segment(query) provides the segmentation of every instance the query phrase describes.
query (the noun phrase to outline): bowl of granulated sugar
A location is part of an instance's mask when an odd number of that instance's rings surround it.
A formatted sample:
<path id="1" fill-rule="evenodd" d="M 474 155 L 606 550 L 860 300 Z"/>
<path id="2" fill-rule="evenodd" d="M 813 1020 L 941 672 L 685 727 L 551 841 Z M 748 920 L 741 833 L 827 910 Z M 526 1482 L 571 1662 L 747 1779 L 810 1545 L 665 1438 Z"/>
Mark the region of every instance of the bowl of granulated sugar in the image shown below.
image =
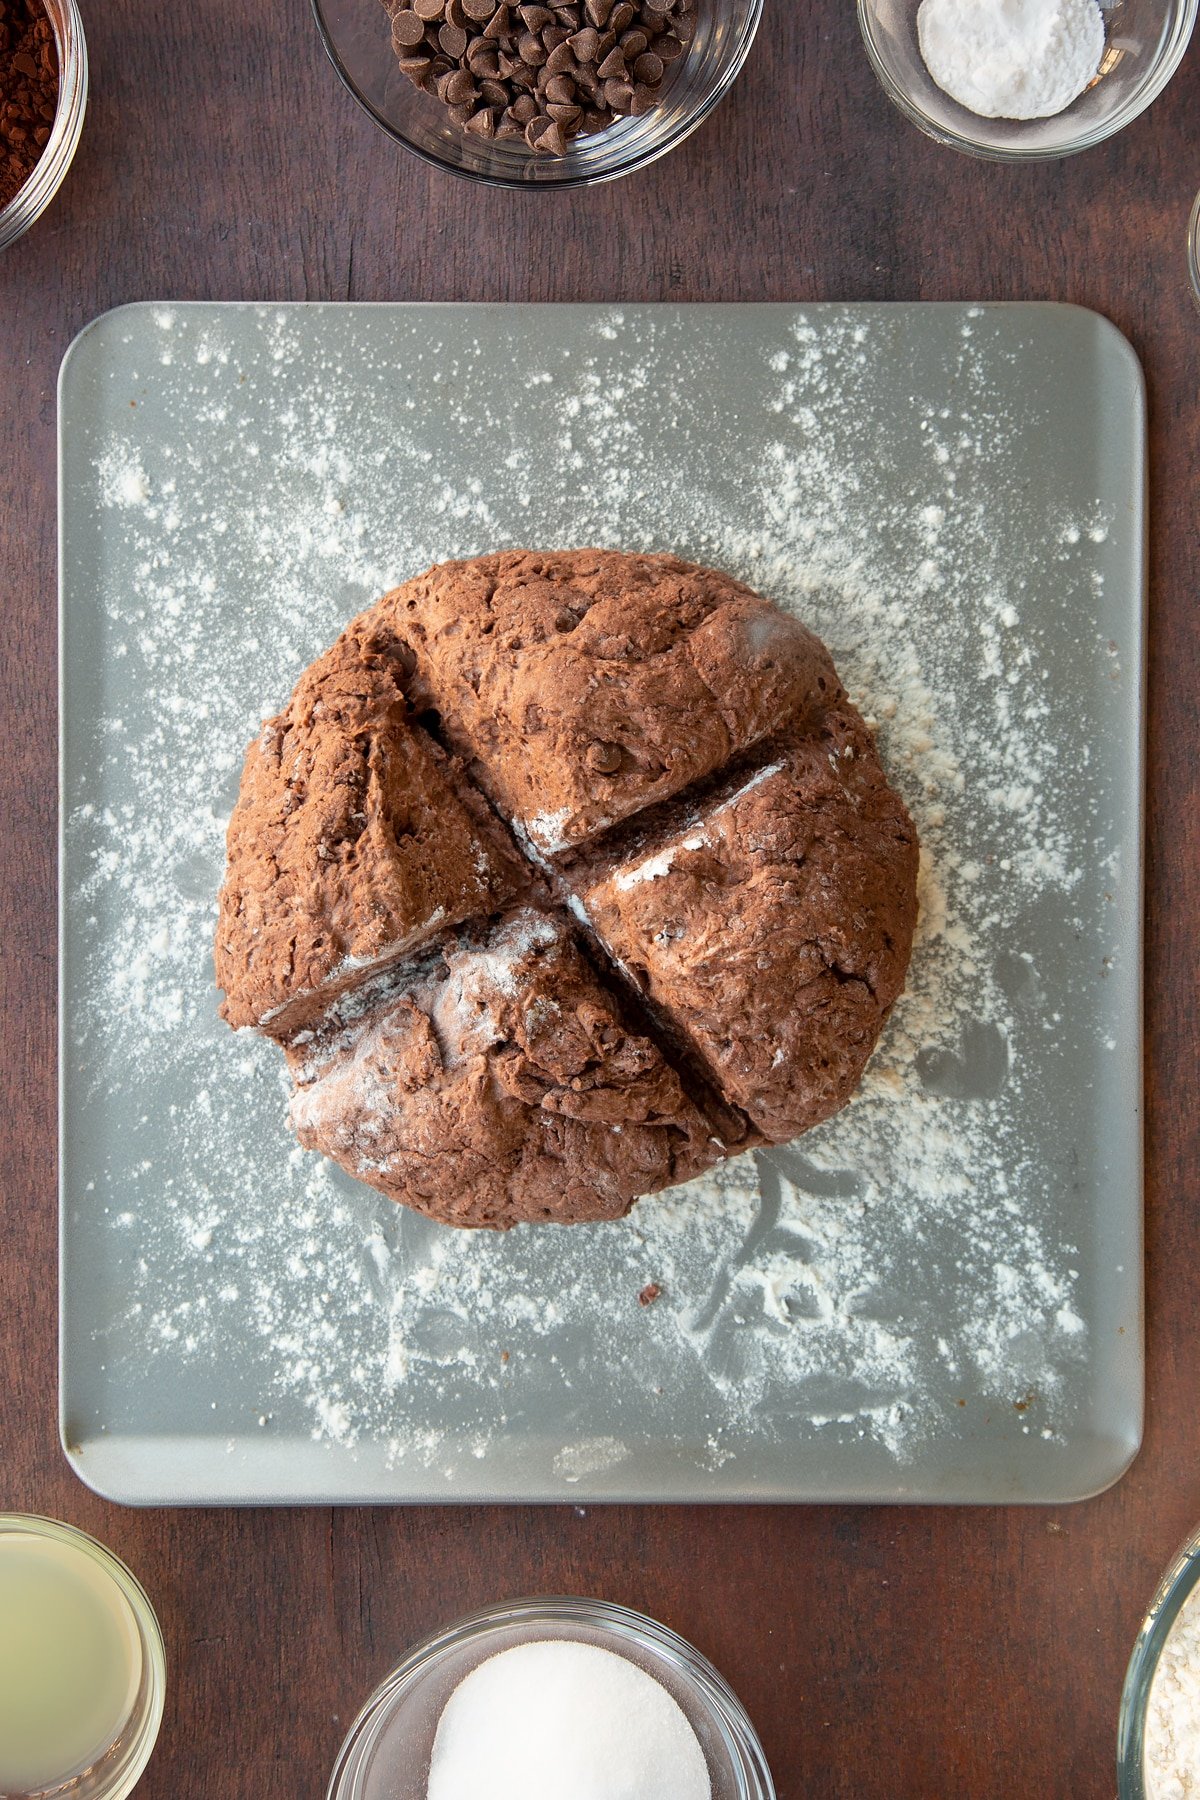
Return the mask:
<path id="1" fill-rule="evenodd" d="M 1140 115 L 1160 93 L 1178 67 L 1195 25 L 1198 0 L 857 0 L 866 50 L 884 89 L 898 108 L 929 137 L 962 151 L 997 161 L 1023 161 L 1067 156 L 1104 141 Z"/>
<path id="2" fill-rule="evenodd" d="M 476 1800 L 485 1792 L 490 1800 L 774 1800 L 775 1792 L 761 1747 L 747 1715 L 722 1677 L 694 1648 L 661 1624 L 616 1605 L 574 1597 L 514 1601 L 470 1616 L 416 1646 L 367 1701 L 342 1747 L 326 1800 Z"/>
<path id="3" fill-rule="evenodd" d="M 1200 1794 L 1200 1533 L 1198 1529 L 1177 1552 L 1160 1582 L 1137 1637 L 1125 1679 L 1118 1728 L 1118 1800 L 1185 1800 Z"/>

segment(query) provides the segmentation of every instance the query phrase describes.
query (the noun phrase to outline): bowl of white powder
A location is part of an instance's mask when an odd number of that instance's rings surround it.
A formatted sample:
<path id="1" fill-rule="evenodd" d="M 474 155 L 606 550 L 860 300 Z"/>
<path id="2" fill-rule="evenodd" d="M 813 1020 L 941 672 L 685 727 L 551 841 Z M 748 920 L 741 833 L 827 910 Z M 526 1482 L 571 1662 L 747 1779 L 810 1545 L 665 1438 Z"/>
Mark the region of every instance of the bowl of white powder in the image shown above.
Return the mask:
<path id="1" fill-rule="evenodd" d="M 975 155 L 1002 162 L 1067 156 L 1098 144 L 1131 122 L 1148 107 L 1174 73 L 1191 37 L 1200 0 L 858 0 L 859 19 L 868 53 L 886 93 L 911 121 L 935 140 Z"/>
<path id="2" fill-rule="evenodd" d="M 608 1602 L 556 1597 L 511 1602 L 477 1613 L 416 1646 L 370 1697 L 346 1738 L 327 1792 L 327 1800 L 504 1800 L 776 1800 L 771 1776 L 750 1719 L 721 1676 L 696 1650 L 662 1624 Z"/>
<path id="3" fill-rule="evenodd" d="M 1118 1731 L 1118 1800 L 1185 1800 L 1200 1794 L 1200 1529 L 1178 1551 L 1160 1583 L 1135 1642 L 1123 1689 Z"/>

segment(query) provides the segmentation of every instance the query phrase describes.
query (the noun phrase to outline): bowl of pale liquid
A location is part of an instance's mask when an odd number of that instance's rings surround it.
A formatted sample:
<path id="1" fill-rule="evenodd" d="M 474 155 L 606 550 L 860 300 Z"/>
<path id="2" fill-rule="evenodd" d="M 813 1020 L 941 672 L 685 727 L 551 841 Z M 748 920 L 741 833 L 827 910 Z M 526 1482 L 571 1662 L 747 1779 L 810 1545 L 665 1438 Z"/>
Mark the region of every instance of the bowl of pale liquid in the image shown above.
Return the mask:
<path id="1" fill-rule="evenodd" d="M 165 1693 L 165 1660 L 161 1633 L 150 1602 L 129 1569 L 94 1540 L 68 1525 L 36 1516 L 0 1514 L 0 1795 L 9 1800 L 126 1800 L 146 1767 L 160 1727 Z"/>

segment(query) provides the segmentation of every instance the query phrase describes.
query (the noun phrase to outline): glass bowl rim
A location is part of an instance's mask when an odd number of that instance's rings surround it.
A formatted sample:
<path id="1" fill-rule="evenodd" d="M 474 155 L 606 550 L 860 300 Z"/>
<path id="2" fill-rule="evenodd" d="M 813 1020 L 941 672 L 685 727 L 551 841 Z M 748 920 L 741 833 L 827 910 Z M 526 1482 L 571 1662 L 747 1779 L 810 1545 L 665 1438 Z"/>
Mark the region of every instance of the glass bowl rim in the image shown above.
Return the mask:
<path id="1" fill-rule="evenodd" d="M 1145 1790 L 1143 1767 L 1145 1721 L 1150 1692 L 1164 1644 L 1181 1610 L 1200 1583 L 1200 1525 L 1181 1544 L 1169 1562 L 1155 1590 L 1136 1637 L 1123 1682 L 1118 1722 L 1117 1765 L 1118 1800 L 1144 1800 Z"/>
<path id="2" fill-rule="evenodd" d="M 126 1800 L 142 1776 L 157 1742 L 165 1709 L 166 1655 L 161 1626 L 149 1597 L 136 1576 L 113 1550 L 81 1528 L 45 1514 L 0 1511 L 0 1536 L 12 1532 L 65 1543 L 81 1551 L 112 1579 L 129 1605 L 142 1642 L 147 1690 L 146 1705 L 130 1741 L 102 1788 L 98 1789 L 94 1800 Z"/>
<path id="3" fill-rule="evenodd" d="M 328 57 L 342 85 L 367 116 L 399 146 L 435 169 L 488 187 L 520 192 L 539 191 L 563 192 L 593 186 L 629 175 L 659 160 L 689 138 L 727 96 L 741 72 L 753 46 L 767 0 L 746 0 L 747 16 L 733 53 L 721 70 L 711 92 L 658 142 L 644 144 L 611 166 L 532 180 L 459 165 L 414 141 L 390 121 L 365 97 L 343 64 L 324 15 L 325 0 L 310 0 L 311 10 Z"/>
<path id="4" fill-rule="evenodd" d="M 660 1621 L 617 1603 L 582 1596 L 550 1595 L 520 1597 L 478 1609 L 417 1640 L 375 1688 L 354 1719 L 339 1750 L 324 1800 L 352 1800 L 357 1790 L 345 1784 L 356 1773 L 355 1754 L 371 1747 L 370 1733 L 386 1724 L 392 1701 L 401 1699 L 407 1690 L 447 1652 L 487 1638 L 499 1629 L 525 1624 L 591 1624 L 617 1637 L 638 1643 L 663 1657 L 706 1702 L 737 1775 L 743 1800 L 777 1800 L 763 1749 L 747 1712 L 719 1671 L 689 1642 Z"/>
<path id="5" fill-rule="evenodd" d="M 89 74 L 87 44 L 77 0 L 54 0 L 55 7 L 69 20 L 70 39 L 68 43 L 55 12 L 46 6 L 54 33 L 59 63 L 59 92 L 50 138 L 24 183 L 0 213 L 0 252 L 15 242 L 41 217 L 65 180 L 81 136 L 88 96 Z"/>
<path id="6" fill-rule="evenodd" d="M 1156 100 L 1176 72 L 1194 32 L 1200 0 L 1167 0 L 1169 32 L 1154 62 L 1137 88 L 1109 117 L 1080 132 L 1072 141 L 1052 146 L 1015 145 L 1003 147 L 985 144 L 932 118 L 893 76 L 876 42 L 871 0 L 856 0 L 859 24 L 869 61 L 888 98 L 911 123 L 936 142 L 982 160 L 1011 163 L 1059 160 L 1097 146 L 1135 121 Z"/>
<path id="7" fill-rule="evenodd" d="M 1188 225 L 1187 244 L 1188 265 L 1193 297 L 1197 307 L 1200 308 L 1200 191 L 1192 206 Z"/>

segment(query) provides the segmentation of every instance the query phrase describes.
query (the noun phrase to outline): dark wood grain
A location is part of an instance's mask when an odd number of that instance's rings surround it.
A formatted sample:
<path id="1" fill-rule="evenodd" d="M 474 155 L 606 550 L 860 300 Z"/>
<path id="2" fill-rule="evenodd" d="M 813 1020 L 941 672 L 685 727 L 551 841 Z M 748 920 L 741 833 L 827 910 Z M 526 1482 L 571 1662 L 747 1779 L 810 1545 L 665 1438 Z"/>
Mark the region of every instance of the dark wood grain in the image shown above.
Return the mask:
<path id="1" fill-rule="evenodd" d="M 1200 945 L 1197 799 L 1200 673 L 1200 321 L 1187 292 L 1183 234 L 1200 173 L 1200 85 L 1195 54 L 1150 114 L 1109 145 L 1062 164 L 1019 169 L 980 165 L 929 144 L 890 110 L 866 65 L 849 0 L 769 1 L 769 25 L 733 98 L 679 154 L 627 182 L 577 196 L 490 194 L 429 170 L 391 147 L 345 97 L 325 61 L 305 5 L 84 0 L 93 58 L 93 100 L 76 165 L 50 214 L 0 262 L 0 798 L 5 874 L 0 960 L 0 1508 L 45 1510 L 93 1530 L 129 1561 L 153 1594 L 166 1628 L 172 1680 L 161 1746 L 140 1791 L 149 1800 L 287 1800 L 320 1793 L 348 1717 L 407 1642 L 474 1604 L 528 1590 L 590 1591 L 646 1609 L 684 1632 L 723 1667 L 760 1726 L 783 1800 L 1000 1800 L 1110 1795 L 1119 1682 L 1141 1608 L 1169 1551 L 1200 1515 L 1200 1174 L 1195 973 Z M 58 1452 L 55 1422 L 55 925 L 54 384 L 59 357 L 80 325 L 116 302 L 161 297 L 590 299 L 1029 298 L 1079 301 L 1109 314 L 1142 354 L 1150 386 L 1153 485 L 1147 1076 L 1150 1402 L 1146 1449 L 1126 1480 L 1095 1503 L 1062 1510 L 671 1509 L 472 1509 L 133 1513 L 102 1503 L 77 1484 Z"/>

